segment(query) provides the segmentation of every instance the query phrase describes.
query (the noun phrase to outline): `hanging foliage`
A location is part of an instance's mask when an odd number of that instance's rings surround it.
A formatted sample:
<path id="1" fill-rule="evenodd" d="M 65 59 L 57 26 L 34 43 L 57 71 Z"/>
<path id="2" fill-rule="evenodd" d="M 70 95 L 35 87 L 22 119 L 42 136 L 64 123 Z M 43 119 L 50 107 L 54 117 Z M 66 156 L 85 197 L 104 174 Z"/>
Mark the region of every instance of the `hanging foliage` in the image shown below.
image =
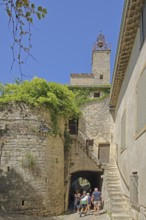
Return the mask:
<path id="1" fill-rule="evenodd" d="M 47 82 L 46 80 L 38 78 L 34 78 L 33 80 L 29 81 L 25 81 L 21 83 L 18 82 L 13 84 L 5 84 L 7 85 L 0 84 L 0 104 L 4 104 L 12 102 L 20 103 L 22 102 L 34 107 L 38 107 L 41 106 L 46 108 L 50 111 L 52 122 L 52 129 L 54 134 L 58 134 L 58 118 L 60 115 L 64 117 L 66 119 L 70 117 L 77 117 L 80 113 L 80 111 L 77 105 L 76 106 L 75 96 L 72 91 L 69 90 L 67 86 L 59 84 L 52 82 Z"/>

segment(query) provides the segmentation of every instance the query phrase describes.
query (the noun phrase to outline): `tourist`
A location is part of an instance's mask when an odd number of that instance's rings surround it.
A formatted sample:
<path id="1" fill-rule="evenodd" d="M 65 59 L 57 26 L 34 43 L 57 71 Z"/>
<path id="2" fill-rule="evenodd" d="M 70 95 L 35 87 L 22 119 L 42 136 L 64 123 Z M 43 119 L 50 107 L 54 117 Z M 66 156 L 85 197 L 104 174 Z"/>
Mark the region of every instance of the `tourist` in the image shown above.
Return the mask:
<path id="1" fill-rule="evenodd" d="M 102 199 L 101 194 L 100 190 L 99 192 L 98 189 L 99 188 L 95 188 L 92 194 L 91 202 L 92 200 L 94 207 L 94 215 L 98 214 L 96 215 L 100 214 L 99 213 L 100 204 Z"/>
<path id="2" fill-rule="evenodd" d="M 80 218 L 83 212 L 86 216 L 87 211 L 88 197 L 86 194 L 86 191 L 83 191 L 83 195 L 81 196 L 80 205 L 81 210 L 80 211 Z"/>
<path id="3" fill-rule="evenodd" d="M 90 211 L 91 205 L 91 198 L 90 193 L 87 193 L 88 198 L 87 211 Z"/>
<path id="4" fill-rule="evenodd" d="M 78 195 L 78 191 L 77 189 L 74 195 L 74 211 L 75 213 L 77 209 Z"/>
<path id="5" fill-rule="evenodd" d="M 79 213 L 80 207 L 81 194 L 79 192 L 76 199 L 77 201 L 77 213 Z"/>

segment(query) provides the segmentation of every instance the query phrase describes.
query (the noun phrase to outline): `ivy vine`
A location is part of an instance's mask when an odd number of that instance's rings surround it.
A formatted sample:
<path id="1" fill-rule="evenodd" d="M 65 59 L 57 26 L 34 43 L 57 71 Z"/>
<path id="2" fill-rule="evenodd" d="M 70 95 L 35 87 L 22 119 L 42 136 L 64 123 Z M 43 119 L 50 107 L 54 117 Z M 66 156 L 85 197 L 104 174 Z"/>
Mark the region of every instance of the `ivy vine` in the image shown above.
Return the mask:
<path id="1" fill-rule="evenodd" d="M 101 85 L 97 86 L 91 86 L 91 87 L 89 86 L 85 87 L 87 86 L 82 87 L 84 86 L 69 86 L 69 88 L 74 94 L 76 98 L 76 104 L 79 108 L 80 107 L 85 104 L 90 102 L 97 101 L 101 101 L 108 97 L 110 92 L 110 85 Z M 98 98 L 90 97 L 90 93 L 97 91 L 102 92 L 102 96 Z"/>
<path id="2" fill-rule="evenodd" d="M 52 133 L 56 135 L 59 131 L 58 127 L 58 120 L 59 116 L 63 116 L 66 119 L 70 117 L 76 117 L 80 114 L 80 110 L 75 101 L 76 97 L 74 93 L 70 90 L 69 90 L 67 86 L 59 84 L 52 82 L 47 82 L 46 80 L 38 78 L 35 77 L 32 81 L 17 82 L 13 84 L 5 84 L 7 85 L 0 84 L 0 104 L 6 104 L 12 102 L 20 103 L 22 102 L 34 107 L 44 107 L 48 109 L 51 115 L 52 129 Z"/>
<path id="3" fill-rule="evenodd" d="M 51 116 L 51 120 L 52 134 L 58 135 L 59 131 L 58 120 L 60 116 L 63 116 L 67 121 L 69 117 L 70 118 L 78 118 L 81 112 L 80 109 L 81 106 L 89 102 L 95 101 L 100 101 L 104 99 L 109 96 L 110 89 L 110 85 L 104 85 L 96 87 L 87 87 L 71 86 L 63 85 L 53 82 L 48 82 L 43 79 L 35 77 L 30 81 L 17 81 L 13 84 L 8 84 L 4 85 L 0 83 L 0 104 L 6 104 L 12 102 L 20 103 L 22 102 L 28 105 L 35 107 L 44 107 L 48 109 Z M 100 98 L 96 98 L 90 97 L 91 92 L 96 92 L 94 91 L 98 91 L 102 92 L 102 96 Z M 65 132 L 65 139 L 67 137 Z"/>

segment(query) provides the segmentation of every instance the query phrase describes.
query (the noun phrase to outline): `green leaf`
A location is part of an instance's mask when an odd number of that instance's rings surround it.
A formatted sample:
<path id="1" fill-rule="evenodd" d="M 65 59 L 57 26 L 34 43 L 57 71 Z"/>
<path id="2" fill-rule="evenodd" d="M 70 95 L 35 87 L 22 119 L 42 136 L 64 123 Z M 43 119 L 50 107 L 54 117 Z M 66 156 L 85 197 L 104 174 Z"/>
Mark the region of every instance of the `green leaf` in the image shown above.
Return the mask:
<path id="1" fill-rule="evenodd" d="M 47 14 L 47 9 L 45 8 L 41 11 L 45 14 Z"/>
<path id="2" fill-rule="evenodd" d="M 24 16 L 28 17 L 32 14 L 30 12 L 26 12 L 26 15 Z"/>
<path id="3" fill-rule="evenodd" d="M 38 6 L 38 11 L 42 12 L 43 8 L 40 6 Z"/>
<path id="4" fill-rule="evenodd" d="M 31 4 L 31 8 L 33 8 L 34 10 L 35 6 L 34 4 L 33 4 Z"/>
<path id="5" fill-rule="evenodd" d="M 37 16 L 39 20 L 41 19 L 41 15 L 38 11 L 37 13 Z"/>
<path id="6" fill-rule="evenodd" d="M 33 23 L 33 19 L 30 17 L 29 19 L 30 23 Z"/>

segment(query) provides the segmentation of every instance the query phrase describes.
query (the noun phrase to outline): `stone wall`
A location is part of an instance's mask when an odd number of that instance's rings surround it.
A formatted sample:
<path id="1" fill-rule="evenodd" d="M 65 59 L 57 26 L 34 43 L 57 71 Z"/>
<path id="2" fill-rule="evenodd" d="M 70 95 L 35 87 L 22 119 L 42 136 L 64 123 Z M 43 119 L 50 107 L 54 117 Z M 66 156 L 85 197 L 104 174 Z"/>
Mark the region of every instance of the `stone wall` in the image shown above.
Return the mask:
<path id="1" fill-rule="evenodd" d="M 94 80 L 96 84 L 100 85 L 104 85 L 105 83 L 105 85 L 110 83 L 110 50 L 93 50 L 92 57 L 92 72 L 95 78 Z M 102 77 L 104 78 L 100 79 L 100 75 L 104 76 Z"/>
<path id="2" fill-rule="evenodd" d="M 85 86 L 94 85 L 94 75 L 92 74 L 71 74 L 70 77 L 70 85 L 82 86 L 83 85 Z"/>
<path id="3" fill-rule="evenodd" d="M 51 130 L 50 123 L 50 116 L 48 110 L 38 109 L 31 109 L 24 104 L 18 105 L 10 104 L 6 106 L 0 106 L 0 137 L 1 135 L 0 144 L 0 210 L 6 212 L 10 212 L 30 214 L 44 216 L 61 214 L 64 210 L 64 141 L 63 137 L 64 125 L 63 120 L 60 120 L 60 135 L 55 137 L 49 134 Z"/>
<path id="4" fill-rule="evenodd" d="M 91 147 L 91 153 L 98 161 L 98 152 L 99 144 L 109 143 L 111 148 L 112 146 L 112 139 L 114 131 L 114 124 L 113 119 L 109 112 L 108 104 L 109 102 L 109 98 L 106 98 L 102 100 L 93 101 L 87 104 L 82 107 L 82 115 L 79 121 L 79 133 L 78 135 L 80 140 L 85 147 L 86 145 L 86 140 L 89 139 L 94 139 L 94 144 L 92 149 Z M 110 152 L 112 152 L 112 149 L 110 149 Z"/>

